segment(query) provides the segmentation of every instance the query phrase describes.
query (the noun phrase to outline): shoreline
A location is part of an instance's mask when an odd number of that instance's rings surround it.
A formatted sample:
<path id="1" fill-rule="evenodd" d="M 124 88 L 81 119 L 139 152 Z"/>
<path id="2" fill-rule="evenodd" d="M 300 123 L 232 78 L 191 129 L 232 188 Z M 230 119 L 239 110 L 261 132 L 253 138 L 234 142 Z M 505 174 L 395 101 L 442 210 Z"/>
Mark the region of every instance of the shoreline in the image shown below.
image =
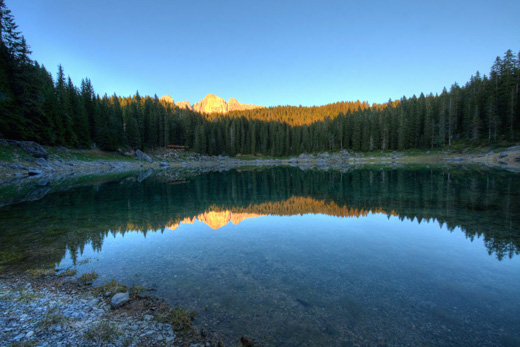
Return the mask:
<path id="1" fill-rule="evenodd" d="M 110 303 L 115 293 L 111 291 L 100 291 L 88 284 L 81 284 L 79 279 L 65 276 L 69 270 L 49 268 L 33 277 L 27 272 L 13 272 L 5 274 L 12 269 L 0 266 L 0 327 L 0 341 L 5 341 L 8 346 L 63 346 L 74 345 L 93 346 L 104 345 L 189 346 L 208 347 L 225 345 L 217 332 L 209 332 L 204 328 L 190 328 L 188 333 L 179 331 L 163 320 L 164 312 L 172 313 L 177 308 L 167 305 L 163 300 L 148 293 L 143 295 L 139 293 L 131 294 L 129 302 L 118 308 L 111 308 Z M 287 166 L 298 167 L 303 170 L 350 170 L 365 165 L 382 165 L 390 168 L 434 164 L 443 167 L 453 167 L 469 165 L 481 165 L 501 168 L 500 162 L 507 161 L 506 169 L 514 169 L 520 157 L 520 146 L 482 155 L 451 153 L 434 153 L 427 156 L 415 155 L 403 155 L 397 152 L 378 157 L 346 152 L 341 153 L 309 155 L 303 154 L 296 158 L 280 159 L 239 159 L 224 157 L 206 157 L 187 153 L 171 158 L 172 151 L 155 153 L 152 163 L 131 158 L 127 161 L 113 160 L 81 160 L 82 152 L 71 152 L 66 155 L 75 157 L 67 160 L 64 156 L 50 156 L 46 163 L 55 170 L 50 174 L 15 177 L 20 188 L 30 182 L 38 189 L 29 194 L 17 194 L 27 201 L 27 197 L 37 200 L 49 193 L 69 188 L 79 184 L 99 184 L 121 176 L 141 183 L 156 170 L 170 177 L 172 184 L 180 183 L 192 175 L 210 171 L 225 171 L 233 168 Z M 260 344 L 243 336 L 241 342 L 232 345 L 257 346 Z M 31 158 L 22 158 L 15 163 L 35 163 Z M 56 162 L 67 169 L 62 171 L 53 167 Z M 14 165 L 10 162 L 0 162 L 0 166 Z M 183 315 L 188 311 L 179 309 Z M 160 164 L 165 161 L 169 166 Z"/>
<path id="2" fill-rule="evenodd" d="M 356 165 L 375 165 L 438 164 L 473 164 L 499 168 L 514 172 L 520 172 L 520 145 L 492 150 L 488 148 L 455 150 L 384 152 L 359 153 L 345 150 L 332 153 L 302 154 L 298 156 L 278 158 L 239 155 L 235 157 L 202 155 L 181 150 L 170 150 L 162 149 L 153 151 L 148 155 L 138 150 L 134 153 L 119 154 L 92 150 L 71 150 L 61 147 L 47 147 L 47 150 L 37 144 L 45 154 L 45 159 L 39 155 L 31 154 L 14 144 L 22 142 L 3 140 L 0 144 L 0 187 L 12 181 L 19 182 L 29 177 L 57 180 L 73 177 L 148 170 L 177 169 L 208 171 L 225 171 L 233 168 L 285 166 L 298 167 L 303 170 L 312 169 L 324 170 L 349 168 Z"/>
<path id="3" fill-rule="evenodd" d="M 195 346 L 202 347 L 225 346 L 218 335 L 190 325 L 190 317 L 182 316 L 186 311 L 178 306 L 174 307 L 167 304 L 163 300 L 148 293 L 130 293 L 128 300 L 119 306 L 113 306 L 113 298 L 116 294 L 105 292 L 103 287 L 94 287 L 88 283 L 82 283 L 79 279 L 56 273 L 51 269 L 36 275 L 9 273 L 0 274 L 0 340 L 8 346 L 186 346 Z"/>

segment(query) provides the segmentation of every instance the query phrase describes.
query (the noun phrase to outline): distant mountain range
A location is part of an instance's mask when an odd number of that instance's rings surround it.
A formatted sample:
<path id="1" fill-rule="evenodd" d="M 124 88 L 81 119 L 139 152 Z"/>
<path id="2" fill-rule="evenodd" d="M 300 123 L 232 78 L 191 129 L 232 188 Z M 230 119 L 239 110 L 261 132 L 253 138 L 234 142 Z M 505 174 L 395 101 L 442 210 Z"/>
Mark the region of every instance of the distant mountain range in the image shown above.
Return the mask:
<path id="1" fill-rule="evenodd" d="M 239 102 L 234 98 L 230 98 L 227 103 L 224 99 L 212 94 L 208 94 L 200 101 L 192 105 L 189 101 L 184 101 L 175 103 L 173 98 L 168 95 L 164 95 L 160 100 L 174 104 L 180 108 L 185 108 L 200 113 L 218 113 L 225 114 L 229 112 L 236 111 L 247 110 L 259 108 L 265 108 L 265 106 L 261 106 L 248 104 L 244 104 Z"/>

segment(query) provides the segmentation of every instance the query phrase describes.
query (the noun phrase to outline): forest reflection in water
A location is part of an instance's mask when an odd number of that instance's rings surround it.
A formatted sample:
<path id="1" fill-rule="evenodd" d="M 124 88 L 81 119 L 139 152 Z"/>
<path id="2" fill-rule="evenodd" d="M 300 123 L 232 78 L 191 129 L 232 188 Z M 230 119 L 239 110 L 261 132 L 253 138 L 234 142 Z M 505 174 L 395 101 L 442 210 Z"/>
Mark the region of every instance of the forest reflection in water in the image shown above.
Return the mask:
<path id="1" fill-rule="evenodd" d="M 0 208 L 2 247 L 4 252 L 7 246 L 24 249 L 32 241 L 36 241 L 39 247 L 47 245 L 59 252 L 50 262 L 59 262 L 66 248 L 76 254 L 87 243 L 92 243 L 95 249 L 101 249 L 103 240 L 108 233 L 124 233 L 131 230 L 138 230 L 144 233 L 164 230 L 165 226 L 173 229 L 182 222 L 208 219 L 211 213 L 215 219 L 207 223 L 225 223 L 227 213 L 235 218 L 258 215 L 274 215 L 285 216 L 297 214 L 318 213 L 341 217 L 361 216 L 373 212 L 396 216 L 400 219 L 434 220 L 452 230 L 459 226 L 469 239 L 482 237 L 488 251 L 499 259 L 516 256 L 520 251 L 520 176 L 506 172 L 435 169 L 395 170 L 382 169 L 378 170 L 363 169 L 345 173 L 276 168 L 272 169 L 211 173 L 193 177 L 186 181 L 169 181 L 167 175 L 151 177 L 141 183 L 132 177 L 96 185 L 79 187 L 47 196 L 40 200 L 21 203 Z M 41 261 L 29 258 L 29 263 Z M 27 253 L 24 258 L 33 256 Z"/>
<path id="2" fill-rule="evenodd" d="M 518 175 L 495 171 L 470 171 L 441 168 L 391 169 L 361 169 L 343 173 L 332 171 L 304 171 L 288 167 L 211 173 L 176 181 L 169 180 L 167 171 L 140 181 L 131 177 L 93 186 L 85 186 L 49 195 L 40 200 L 0 208 L 1 232 L 0 256 L 3 264 L 20 264 L 25 267 L 59 264 L 63 266 L 74 265 L 79 259 L 98 258 L 99 262 L 77 267 L 81 272 L 93 269 L 100 273 L 100 281 L 115 278 L 130 285 L 139 277 L 140 284 L 157 287 L 157 293 L 174 303 L 186 304 L 200 312 L 199 321 L 230 335 L 248 333 L 279 345 L 340 345 L 344 343 L 379 343 L 484 343 L 494 340 L 517 341 L 518 336 L 511 327 L 520 322 L 514 317 L 518 304 L 505 313 L 509 300 L 518 299 L 520 288 L 517 256 L 520 250 L 520 179 Z M 473 307 L 478 300 L 494 302 L 495 310 L 481 304 Z M 469 289 L 480 285 L 493 287 L 492 292 Z M 476 323 L 481 317 L 489 317 L 486 329 Z M 468 269 L 473 265 L 486 270 L 486 275 Z"/>

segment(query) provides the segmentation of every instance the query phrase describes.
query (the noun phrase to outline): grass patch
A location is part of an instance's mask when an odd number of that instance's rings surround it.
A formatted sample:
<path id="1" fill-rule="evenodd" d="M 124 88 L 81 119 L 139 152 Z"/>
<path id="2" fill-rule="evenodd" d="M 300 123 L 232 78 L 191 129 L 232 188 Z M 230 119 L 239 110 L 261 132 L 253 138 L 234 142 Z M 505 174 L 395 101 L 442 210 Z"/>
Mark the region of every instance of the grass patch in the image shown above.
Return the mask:
<path id="1" fill-rule="evenodd" d="M 41 297 L 37 295 L 31 290 L 24 287 L 21 287 L 17 288 L 15 293 L 12 293 L 12 298 L 16 301 L 25 304 L 29 303 L 33 301 L 41 298 Z"/>
<path id="2" fill-rule="evenodd" d="M 93 324 L 85 333 L 84 337 L 88 340 L 93 341 L 98 345 L 101 345 L 110 343 L 114 344 L 117 340 L 121 333 L 116 325 L 106 320 L 102 320 Z"/>
<path id="3" fill-rule="evenodd" d="M 60 308 L 56 306 L 55 306 L 48 309 L 41 320 L 37 323 L 38 327 L 45 330 L 49 330 L 52 326 L 59 324 L 63 324 L 67 322 L 68 320 L 61 312 Z"/>
<path id="4" fill-rule="evenodd" d="M 45 276 L 53 275 L 55 272 L 53 268 L 52 269 L 46 268 L 39 268 L 35 269 L 30 269 L 26 271 L 27 274 L 33 278 L 37 278 Z"/>
<path id="5" fill-rule="evenodd" d="M 110 292 L 112 296 L 118 293 L 123 293 L 127 292 L 127 287 L 124 285 L 117 282 L 113 279 L 111 281 L 103 284 L 95 289 L 95 293 L 98 294 L 103 294 L 107 292 Z"/>
<path id="6" fill-rule="evenodd" d="M 139 285 L 136 285 L 135 282 L 130 289 L 129 291 L 130 295 L 132 295 L 137 296 L 142 293 L 149 290 L 149 289 L 143 286 Z"/>
<path id="7" fill-rule="evenodd" d="M 91 271 L 93 272 L 83 274 L 79 279 L 78 278 L 80 284 L 87 285 L 85 284 L 90 284 L 98 278 L 98 274 L 94 271 Z"/>
<path id="8" fill-rule="evenodd" d="M 185 309 L 180 306 L 175 306 L 177 307 L 171 308 L 172 307 L 165 308 L 158 312 L 156 316 L 156 320 L 161 323 L 166 323 L 171 324 L 175 331 L 183 332 L 187 332 L 191 330 L 193 321 L 197 314 L 195 311 Z"/>
<path id="9" fill-rule="evenodd" d="M 77 274 L 77 270 L 73 269 L 67 268 L 64 272 L 59 274 L 59 277 L 71 277 L 76 275 Z"/>

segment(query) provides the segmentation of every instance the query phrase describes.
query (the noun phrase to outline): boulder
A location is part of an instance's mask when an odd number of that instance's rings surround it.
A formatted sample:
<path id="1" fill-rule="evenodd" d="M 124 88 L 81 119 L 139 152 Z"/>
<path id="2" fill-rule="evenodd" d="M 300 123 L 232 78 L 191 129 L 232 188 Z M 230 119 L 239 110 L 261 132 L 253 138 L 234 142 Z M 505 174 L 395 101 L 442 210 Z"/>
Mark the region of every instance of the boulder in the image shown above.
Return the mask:
<path id="1" fill-rule="evenodd" d="M 48 153 L 42 146 L 35 142 L 31 141 L 18 141 L 17 144 L 19 146 L 28 154 L 36 158 L 40 158 L 47 159 L 48 157 Z"/>
<path id="2" fill-rule="evenodd" d="M 136 152 L 136 156 L 138 160 L 142 160 L 148 162 L 148 163 L 152 163 L 153 161 L 150 156 L 149 156 L 140 150 L 137 150 Z"/>
<path id="3" fill-rule="evenodd" d="M 120 307 L 130 300 L 129 293 L 127 292 L 125 293 L 118 293 L 114 295 L 111 299 L 110 304 L 112 308 L 116 308 Z"/>
<path id="4" fill-rule="evenodd" d="M 167 162 L 160 162 L 160 167 L 168 167 L 171 165 Z"/>
<path id="5" fill-rule="evenodd" d="M 36 165 L 37 164 L 41 167 L 47 170 L 51 171 L 55 171 L 55 169 L 49 165 L 47 161 L 43 158 L 39 158 L 35 159 L 35 161 Z"/>
<path id="6" fill-rule="evenodd" d="M 37 176 L 44 175 L 45 173 L 44 171 L 36 168 L 27 168 L 28 174 L 30 176 Z"/>

